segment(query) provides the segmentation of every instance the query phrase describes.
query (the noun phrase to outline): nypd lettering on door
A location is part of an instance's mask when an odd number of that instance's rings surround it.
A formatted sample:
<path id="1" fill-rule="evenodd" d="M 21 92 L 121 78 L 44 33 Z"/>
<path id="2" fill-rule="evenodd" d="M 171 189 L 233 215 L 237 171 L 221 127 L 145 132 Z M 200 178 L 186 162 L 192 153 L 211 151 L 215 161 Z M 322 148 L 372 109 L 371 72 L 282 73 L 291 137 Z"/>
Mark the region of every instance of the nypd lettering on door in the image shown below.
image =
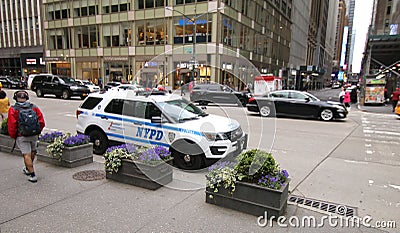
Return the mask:
<path id="1" fill-rule="evenodd" d="M 148 128 L 138 127 L 136 135 L 136 137 L 144 138 L 152 140 L 158 140 L 158 141 L 162 139 L 163 137 L 163 131 L 161 130 L 157 130 Z"/>

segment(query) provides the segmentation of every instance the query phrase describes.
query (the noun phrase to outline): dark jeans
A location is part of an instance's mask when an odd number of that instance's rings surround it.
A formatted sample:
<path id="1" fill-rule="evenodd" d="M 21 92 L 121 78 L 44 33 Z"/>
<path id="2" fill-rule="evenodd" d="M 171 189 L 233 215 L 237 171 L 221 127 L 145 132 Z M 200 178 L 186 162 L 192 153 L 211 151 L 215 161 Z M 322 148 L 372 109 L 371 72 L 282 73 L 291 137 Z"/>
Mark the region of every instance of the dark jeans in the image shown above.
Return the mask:
<path id="1" fill-rule="evenodd" d="M 393 111 L 394 111 L 397 105 L 398 101 L 399 100 L 392 100 Z"/>

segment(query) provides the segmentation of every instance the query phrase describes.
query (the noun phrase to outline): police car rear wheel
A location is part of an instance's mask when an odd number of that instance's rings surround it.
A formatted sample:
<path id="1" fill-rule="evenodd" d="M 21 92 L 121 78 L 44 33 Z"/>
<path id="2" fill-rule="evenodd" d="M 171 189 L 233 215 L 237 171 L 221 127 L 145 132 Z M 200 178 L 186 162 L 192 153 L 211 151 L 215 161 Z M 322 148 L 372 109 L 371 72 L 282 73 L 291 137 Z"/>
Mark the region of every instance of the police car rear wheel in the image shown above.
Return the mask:
<path id="1" fill-rule="evenodd" d="M 201 155 L 195 155 L 183 154 L 178 152 L 174 152 L 173 157 L 174 155 L 174 161 L 175 163 L 178 167 L 179 168 L 186 170 L 193 170 L 200 169 L 203 159 Z"/>
<path id="2" fill-rule="evenodd" d="M 98 130 L 94 130 L 89 133 L 90 140 L 93 144 L 93 152 L 96 154 L 101 155 L 105 153 L 107 148 L 108 148 L 108 140 L 106 136 L 106 135 Z"/>

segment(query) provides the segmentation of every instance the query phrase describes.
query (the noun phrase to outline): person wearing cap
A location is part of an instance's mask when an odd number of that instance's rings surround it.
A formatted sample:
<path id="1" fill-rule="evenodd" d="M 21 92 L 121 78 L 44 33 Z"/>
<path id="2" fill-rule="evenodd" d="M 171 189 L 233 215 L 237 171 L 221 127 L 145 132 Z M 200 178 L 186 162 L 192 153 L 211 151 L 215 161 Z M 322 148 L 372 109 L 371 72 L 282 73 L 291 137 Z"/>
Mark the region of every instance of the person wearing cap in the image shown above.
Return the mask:
<path id="1" fill-rule="evenodd" d="M 394 112 L 396 107 L 399 100 L 400 93 L 399 88 L 396 88 L 394 92 L 392 94 L 392 103 L 393 109 L 392 111 Z"/>
<path id="2" fill-rule="evenodd" d="M 11 106 L 8 113 L 8 132 L 10 137 L 16 139 L 16 143 L 23 154 L 25 166 L 23 169 L 23 173 L 28 176 L 28 180 L 31 182 L 37 182 L 37 177 L 33 166 L 33 162 L 35 158 L 37 147 L 38 135 L 28 136 L 22 136 L 18 131 L 18 127 L 19 109 L 24 109 L 31 108 L 35 112 L 37 116 L 37 120 L 39 121 L 40 129 L 41 131 L 45 126 L 45 124 L 43 115 L 39 108 L 35 105 L 29 102 L 29 96 L 27 92 L 23 90 L 19 90 L 14 93 L 14 100 L 16 101 L 15 105 Z"/>

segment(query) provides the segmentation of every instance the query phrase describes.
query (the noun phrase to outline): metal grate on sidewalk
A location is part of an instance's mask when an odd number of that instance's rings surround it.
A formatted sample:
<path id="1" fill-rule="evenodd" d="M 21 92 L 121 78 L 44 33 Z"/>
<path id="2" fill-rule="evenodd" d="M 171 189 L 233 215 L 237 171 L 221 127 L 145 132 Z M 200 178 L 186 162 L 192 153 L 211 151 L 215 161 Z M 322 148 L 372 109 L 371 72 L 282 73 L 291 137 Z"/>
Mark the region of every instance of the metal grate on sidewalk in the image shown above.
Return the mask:
<path id="1" fill-rule="evenodd" d="M 336 214 L 345 217 L 350 217 L 357 216 L 357 208 L 346 205 L 345 205 L 318 200 L 313 199 L 294 195 L 290 195 L 287 202 L 291 203 L 306 206 L 312 209 L 313 209 L 327 213 Z"/>

